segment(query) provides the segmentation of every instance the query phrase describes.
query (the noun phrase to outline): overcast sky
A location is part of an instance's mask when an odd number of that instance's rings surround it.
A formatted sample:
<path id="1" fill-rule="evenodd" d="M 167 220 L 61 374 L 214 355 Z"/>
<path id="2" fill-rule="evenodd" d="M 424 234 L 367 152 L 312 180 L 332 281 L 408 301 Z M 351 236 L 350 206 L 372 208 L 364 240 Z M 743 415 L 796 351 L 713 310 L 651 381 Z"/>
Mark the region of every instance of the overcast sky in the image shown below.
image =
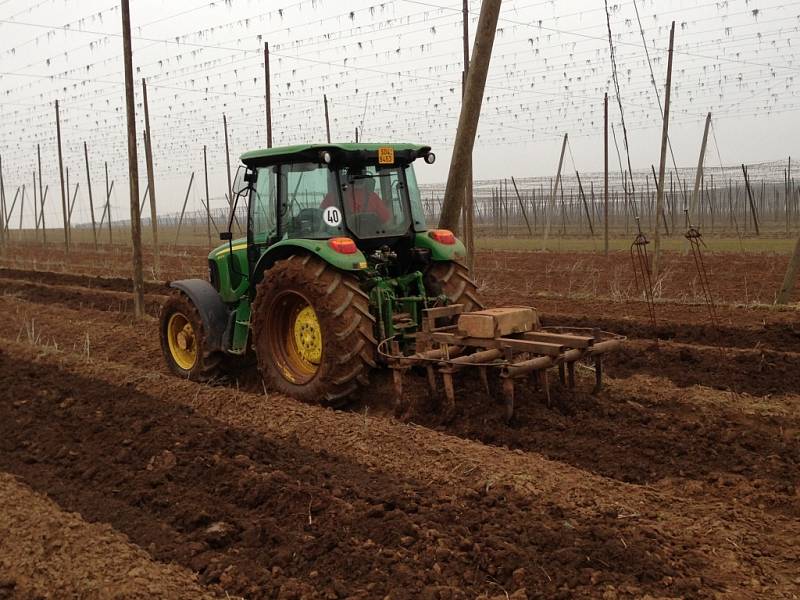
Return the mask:
<path id="1" fill-rule="evenodd" d="M 141 77 L 147 78 L 159 203 L 164 212 L 179 210 L 192 170 L 202 185 L 203 146 L 208 146 L 211 195 L 219 198 L 226 188 L 222 114 L 228 117 L 232 169 L 242 151 L 265 146 L 263 41 L 271 47 L 274 145 L 325 140 L 323 94 L 328 94 L 333 141 L 352 141 L 356 127 L 362 128 L 364 141 L 411 141 L 432 144 L 439 158 L 435 166 L 418 165 L 421 182 L 445 181 L 459 112 L 463 60 L 460 0 L 307 0 L 297 1 L 231 0 L 131 1 L 138 132 L 142 136 Z M 678 166 L 696 164 L 705 114 L 711 110 L 714 124 L 707 165 L 734 164 L 784 159 L 797 150 L 800 133 L 797 46 L 800 42 L 800 2 L 765 0 L 640 0 L 609 3 L 620 95 L 634 169 L 658 162 L 661 124 L 658 94 L 663 102 L 670 22 L 676 20 L 674 67 L 670 132 Z M 0 0 L 0 147 L 7 198 L 24 182 L 30 195 L 36 161 L 36 143 L 41 144 L 43 176 L 48 191 L 48 225 L 60 222 L 54 100 L 61 103 L 63 151 L 72 189 L 80 182 L 74 220 L 88 220 L 83 142 L 87 141 L 95 197 L 103 196 L 104 160 L 115 183 L 114 214 L 127 216 L 127 162 L 120 8 L 113 0 Z M 609 92 L 610 114 L 623 162 L 625 158 L 620 113 L 612 77 L 605 7 L 602 0 L 504 0 L 485 96 L 474 160 L 475 178 L 554 174 L 563 133 L 571 138 L 566 168 L 587 171 L 602 169 L 603 93 Z M 481 3 L 470 1 L 470 35 L 475 30 Z M 203 185 L 193 186 L 189 208 L 198 208 Z"/>

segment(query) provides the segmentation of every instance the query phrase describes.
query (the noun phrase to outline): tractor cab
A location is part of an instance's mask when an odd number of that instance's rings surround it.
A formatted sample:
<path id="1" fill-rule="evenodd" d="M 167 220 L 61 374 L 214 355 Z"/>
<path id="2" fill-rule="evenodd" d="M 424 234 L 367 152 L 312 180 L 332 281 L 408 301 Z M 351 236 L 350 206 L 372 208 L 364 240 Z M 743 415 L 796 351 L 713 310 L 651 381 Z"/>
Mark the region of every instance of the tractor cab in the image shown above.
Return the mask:
<path id="1" fill-rule="evenodd" d="M 248 242 L 255 246 L 268 247 L 278 242 L 294 239 L 321 240 L 349 237 L 361 251 L 368 253 L 387 246 L 392 247 L 405 240 L 410 247 L 415 233 L 427 231 L 420 196 L 412 162 L 422 156 L 429 164 L 435 159 L 429 147 L 406 145 L 343 144 L 339 145 L 319 145 L 261 150 L 245 154 L 242 159 L 246 171 L 241 179 L 238 196 L 248 200 Z"/>

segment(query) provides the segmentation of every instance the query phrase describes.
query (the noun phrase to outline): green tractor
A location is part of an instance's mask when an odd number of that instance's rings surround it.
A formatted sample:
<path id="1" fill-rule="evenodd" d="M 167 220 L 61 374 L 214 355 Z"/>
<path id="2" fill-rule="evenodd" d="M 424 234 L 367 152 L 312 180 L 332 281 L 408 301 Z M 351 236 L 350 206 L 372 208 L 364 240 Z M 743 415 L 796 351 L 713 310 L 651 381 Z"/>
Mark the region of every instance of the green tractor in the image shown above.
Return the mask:
<path id="1" fill-rule="evenodd" d="M 225 243 L 209 253 L 209 281 L 192 279 L 171 282 L 174 291 L 161 310 L 162 351 L 172 372 L 194 380 L 213 380 L 231 357 L 254 356 L 265 384 L 271 389 L 308 402 L 337 403 L 368 383 L 370 370 L 387 361 L 379 346 L 387 340 L 398 355 L 412 355 L 418 350 L 416 337 L 430 310 L 457 304 L 465 312 L 483 308 L 465 264 L 465 247 L 450 231 L 427 228 L 413 164 L 418 158 L 431 165 L 435 158 L 429 146 L 406 144 L 359 144 L 294 145 L 245 153 L 234 184 L 233 207 L 227 230 L 219 236 Z M 233 231 L 239 202 L 246 203 L 246 237 L 233 240 Z"/>

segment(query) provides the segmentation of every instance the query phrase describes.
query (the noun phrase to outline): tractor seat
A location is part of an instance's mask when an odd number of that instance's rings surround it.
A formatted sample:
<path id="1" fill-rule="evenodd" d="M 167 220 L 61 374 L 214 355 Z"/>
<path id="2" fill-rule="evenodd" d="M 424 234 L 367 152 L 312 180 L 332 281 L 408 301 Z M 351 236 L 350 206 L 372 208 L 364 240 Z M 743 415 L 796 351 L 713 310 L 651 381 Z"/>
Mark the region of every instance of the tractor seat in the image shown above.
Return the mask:
<path id="1" fill-rule="evenodd" d="M 291 218 L 288 224 L 287 231 L 288 237 L 299 238 L 306 238 L 318 236 L 323 231 L 322 220 L 322 209 L 313 208 L 304 208 L 299 211 L 298 215 Z"/>

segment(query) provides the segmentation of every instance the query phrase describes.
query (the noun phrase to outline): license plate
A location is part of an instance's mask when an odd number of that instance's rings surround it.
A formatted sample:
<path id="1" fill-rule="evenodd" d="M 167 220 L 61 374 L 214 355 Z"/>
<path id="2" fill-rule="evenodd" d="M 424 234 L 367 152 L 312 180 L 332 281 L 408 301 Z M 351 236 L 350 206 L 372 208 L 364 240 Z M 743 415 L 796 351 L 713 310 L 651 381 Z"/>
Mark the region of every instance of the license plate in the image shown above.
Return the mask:
<path id="1" fill-rule="evenodd" d="M 390 147 L 381 147 L 378 151 L 378 160 L 379 164 L 393 164 L 395 159 L 394 158 L 394 149 Z"/>

